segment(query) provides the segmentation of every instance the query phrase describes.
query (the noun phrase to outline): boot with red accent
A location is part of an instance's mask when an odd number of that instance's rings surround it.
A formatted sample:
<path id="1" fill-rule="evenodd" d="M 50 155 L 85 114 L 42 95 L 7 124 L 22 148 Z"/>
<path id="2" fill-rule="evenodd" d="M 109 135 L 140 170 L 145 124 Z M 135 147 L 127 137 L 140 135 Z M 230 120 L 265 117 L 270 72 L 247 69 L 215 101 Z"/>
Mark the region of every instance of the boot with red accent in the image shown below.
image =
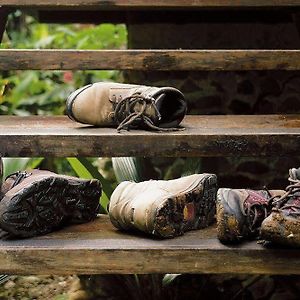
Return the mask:
<path id="1" fill-rule="evenodd" d="M 258 191 L 243 189 L 236 189 L 222 188 L 218 190 L 217 197 L 217 225 L 218 237 L 221 242 L 226 244 L 229 243 L 236 243 L 246 239 L 252 239 L 258 236 L 260 226 L 263 220 L 270 214 L 271 208 L 269 201 L 275 196 L 284 194 L 284 191 L 280 190 L 273 190 L 269 191 L 263 190 L 256 190 Z"/>
<path id="2" fill-rule="evenodd" d="M 263 222 L 261 228 L 260 234 L 262 239 L 278 244 L 285 245 L 293 247 L 300 247 L 300 168 L 296 169 L 294 168 L 289 170 L 289 177 L 290 185 L 287 186 L 286 191 L 281 197 L 277 197 L 273 200 L 272 205 L 273 208 L 271 213 Z"/>

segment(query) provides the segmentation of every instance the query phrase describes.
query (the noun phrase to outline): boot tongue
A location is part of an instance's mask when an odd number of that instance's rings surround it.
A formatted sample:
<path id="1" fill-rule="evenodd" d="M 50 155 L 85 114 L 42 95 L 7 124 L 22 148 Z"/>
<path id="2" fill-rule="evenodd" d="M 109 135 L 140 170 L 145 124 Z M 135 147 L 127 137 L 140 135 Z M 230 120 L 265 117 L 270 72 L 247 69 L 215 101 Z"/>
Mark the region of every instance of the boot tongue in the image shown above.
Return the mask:
<path id="1" fill-rule="evenodd" d="M 296 169 L 297 168 L 293 168 L 289 170 L 289 174 L 290 178 L 296 180 L 300 180 L 300 168 Z"/>

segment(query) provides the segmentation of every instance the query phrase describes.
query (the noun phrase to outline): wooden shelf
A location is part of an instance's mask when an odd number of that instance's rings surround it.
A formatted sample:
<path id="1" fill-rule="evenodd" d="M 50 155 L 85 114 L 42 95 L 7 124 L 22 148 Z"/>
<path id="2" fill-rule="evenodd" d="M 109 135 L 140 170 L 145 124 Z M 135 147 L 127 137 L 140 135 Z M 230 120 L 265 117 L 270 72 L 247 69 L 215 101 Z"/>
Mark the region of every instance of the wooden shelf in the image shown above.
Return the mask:
<path id="1" fill-rule="evenodd" d="M 64 7 L 73 8 L 79 8 L 81 9 L 85 7 L 96 9 L 117 9 L 115 10 L 134 9 L 160 8 L 171 9 L 179 9 L 220 8 L 234 7 L 238 8 L 249 7 L 279 7 L 300 6 L 300 0 L 242 0 L 238 1 L 216 0 L 157 0 L 148 1 L 140 0 L 111 0 L 109 1 L 103 0 L 39 0 L 35 1 L 31 0 L 1 0 L 0 5 L 17 7 L 58 8 Z"/>
<path id="2" fill-rule="evenodd" d="M 275 156 L 296 155 L 300 154 L 300 115 L 250 115 L 246 116 L 232 115 L 202 116 L 187 116 L 182 124 L 187 130 L 166 133 L 160 132 L 140 130 L 123 131 L 119 133 L 113 128 L 98 128 L 74 122 L 63 116 L 48 117 L 36 116 L 26 117 L 0 116 L 0 156 L 22 157 L 33 156 L 54 156 L 58 157 L 77 156 L 103 157 L 120 156 L 218 156 Z"/>
<path id="3" fill-rule="evenodd" d="M 53 50 L 27 50 L 23 49 L 15 50 L 0 50 L 0 70 L 86 70 L 95 69 L 118 70 L 150 70 L 161 71 L 184 70 L 198 70 L 207 71 L 214 70 L 223 71 L 246 70 L 300 70 L 300 50 Z"/>
<path id="4" fill-rule="evenodd" d="M 19 240 L 0 240 L 0 272 L 6 274 L 93 274 L 118 273 L 122 274 L 135 273 L 230 273 L 269 274 L 300 274 L 300 250 L 284 249 L 267 249 L 253 241 L 237 246 L 224 246 L 216 238 L 216 228 L 212 227 L 207 229 L 188 232 L 183 236 L 166 240 L 158 240 L 139 235 L 123 233 L 115 229 L 110 223 L 107 216 L 102 215 L 97 220 L 90 223 L 70 227 L 41 237 Z"/>

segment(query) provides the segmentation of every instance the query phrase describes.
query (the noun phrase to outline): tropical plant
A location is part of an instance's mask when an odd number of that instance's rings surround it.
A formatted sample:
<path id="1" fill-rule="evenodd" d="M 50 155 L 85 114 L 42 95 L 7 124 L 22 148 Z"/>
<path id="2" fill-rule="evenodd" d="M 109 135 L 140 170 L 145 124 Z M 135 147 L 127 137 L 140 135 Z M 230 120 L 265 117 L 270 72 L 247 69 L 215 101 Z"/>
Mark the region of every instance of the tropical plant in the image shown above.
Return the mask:
<path id="1" fill-rule="evenodd" d="M 118 81 L 121 76 L 120 72 L 114 71 L 42 71 L 11 71 L 0 73 L 0 114 L 12 114 L 21 116 L 34 114 L 43 115 L 63 114 L 65 104 L 65 100 L 72 90 L 91 82 L 102 81 Z M 33 16 L 17 11 L 10 15 L 5 36 L 0 48 L 51 49 L 59 48 L 64 49 L 118 49 L 126 47 L 127 36 L 126 27 L 123 25 L 103 24 L 98 26 L 92 25 L 84 25 L 72 24 L 68 25 L 56 24 L 40 24 Z"/>

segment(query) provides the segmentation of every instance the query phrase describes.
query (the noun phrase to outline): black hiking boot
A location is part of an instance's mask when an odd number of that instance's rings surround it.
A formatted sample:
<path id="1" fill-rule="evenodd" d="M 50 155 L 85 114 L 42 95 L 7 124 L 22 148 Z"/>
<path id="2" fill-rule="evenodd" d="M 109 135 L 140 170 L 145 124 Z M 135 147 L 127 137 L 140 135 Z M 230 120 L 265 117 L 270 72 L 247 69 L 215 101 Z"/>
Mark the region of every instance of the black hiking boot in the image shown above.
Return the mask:
<path id="1" fill-rule="evenodd" d="M 30 172 L 19 172 L 12 174 L 6 178 L 2 186 L 1 191 L 3 197 L 0 203 L 0 227 L 12 236 L 21 237 L 30 237 L 48 233 L 65 225 L 76 223 L 82 223 L 90 221 L 96 217 L 100 209 L 99 200 L 101 193 L 101 183 L 97 180 L 88 180 L 62 175 L 58 175 L 49 171 L 33 170 Z"/>

